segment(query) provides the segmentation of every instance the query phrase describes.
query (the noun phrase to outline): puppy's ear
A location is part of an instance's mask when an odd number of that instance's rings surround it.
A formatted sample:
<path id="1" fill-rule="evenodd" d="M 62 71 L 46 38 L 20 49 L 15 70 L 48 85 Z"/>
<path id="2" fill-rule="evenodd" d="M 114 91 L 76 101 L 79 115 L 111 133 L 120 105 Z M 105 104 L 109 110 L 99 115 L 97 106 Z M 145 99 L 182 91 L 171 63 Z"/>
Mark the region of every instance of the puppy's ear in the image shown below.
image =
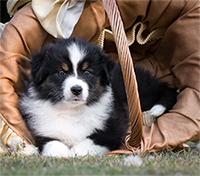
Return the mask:
<path id="1" fill-rule="evenodd" d="M 110 55 L 107 54 L 103 52 L 102 51 L 101 56 L 103 64 L 103 72 L 102 74 L 103 78 L 101 82 L 106 85 L 109 85 L 110 84 L 112 72 L 115 64 L 112 60 L 111 62 L 111 58 Z"/>
<path id="2" fill-rule="evenodd" d="M 45 77 L 47 73 L 46 74 L 45 67 L 45 62 L 48 58 L 49 53 L 50 54 L 52 46 L 52 44 L 47 44 L 49 45 L 44 46 L 40 52 L 33 55 L 32 54 L 31 69 L 31 77 L 35 83 L 40 83 Z"/>

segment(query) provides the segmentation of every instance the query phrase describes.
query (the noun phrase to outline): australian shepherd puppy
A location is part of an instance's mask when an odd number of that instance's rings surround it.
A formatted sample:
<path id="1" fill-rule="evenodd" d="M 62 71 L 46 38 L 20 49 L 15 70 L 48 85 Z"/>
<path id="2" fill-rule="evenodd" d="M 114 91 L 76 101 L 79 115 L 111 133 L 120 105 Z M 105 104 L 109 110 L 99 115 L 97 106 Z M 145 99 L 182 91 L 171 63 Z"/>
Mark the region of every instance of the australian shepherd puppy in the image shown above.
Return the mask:
<path id="1" fill-rule="evenodd" d="M 88 154 L 93 155 L 101 155 L 112 150 L 118 149 L 126 134 L 128 126 L 128 110 L 126 100 L 126 96 L 121 71 L 119 64 L 115 64 L 109 60 L 109 56 L 98 47 L 91 43 L 78 38 L 71 38 L 67 39 L 57 40 L 55 44 L 48 44 L 38 53 L 32 56 L 30 79 L 24 91 L 20 97 L 19 108 L 28 128 L 34 137 L 36 146 L 38 147 L 42 155 L 57 157 L 66 157 L 83 156 Z M 176 91 L 160 81 L 141 69 L 136 68 L 136 74 L 138 82 L 142 110 L 150 110 L 150 114 L 155 117 L 159 116 L 170 109 L 176 103 Z"/>

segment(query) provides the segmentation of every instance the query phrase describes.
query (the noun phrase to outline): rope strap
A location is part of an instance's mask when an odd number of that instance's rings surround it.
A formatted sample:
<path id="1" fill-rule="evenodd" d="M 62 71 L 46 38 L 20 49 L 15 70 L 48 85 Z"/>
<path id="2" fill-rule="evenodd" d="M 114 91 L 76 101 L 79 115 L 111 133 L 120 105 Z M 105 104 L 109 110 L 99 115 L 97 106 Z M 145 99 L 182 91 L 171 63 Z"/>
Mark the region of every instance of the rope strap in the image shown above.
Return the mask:
<path id="1" fill-rule="evenodd" d="M 137 149 L 140 145 L 142 137 L 142 116 L 137 88 L 137 84 L 134 71 L 132 59 L 130 53 L 128 46 L 128 44 L 123 25 L 121 17 L 117 6 L 115 0 L 102 0 L 104 7 L 109 19 L 114 38 L 117 48 L 119 57 L 119 61 L 121 65 L 124 80 L 126 91 L 129 108 L 129 113 L 131 132 L 130 138 L 127 139 L 126 143 L 130 145 L 129 149 L 133 150 Z"/>
<path id="2" fill-rule="evenodd" d="M 158 28 L 150 32 L 147 36 L 143 36 L 143 32 L 146 30 L 147 26 L 148 25 L 141 23 L 143 22 L 139 22 L 135 24 L 134 25 L 134 26 L 127 31 L 126 36 L 128 43 L 129 46 L 133 44 L 134 42 L 138 42 L 141 45 L 143 45 L 147 43 L 148 42 L 156 40 L 163 38 L 163 37 L 165 33 L 167 28 L 165 27 Z M 101 33 L 98 39 L 97 45 L 101 47 L 102 49 L 104 46 L 104 39 L 115 42 L 114 41 L 114 39 L 112 31 L 108 30 L 109 29 L 104 29 Z"/>

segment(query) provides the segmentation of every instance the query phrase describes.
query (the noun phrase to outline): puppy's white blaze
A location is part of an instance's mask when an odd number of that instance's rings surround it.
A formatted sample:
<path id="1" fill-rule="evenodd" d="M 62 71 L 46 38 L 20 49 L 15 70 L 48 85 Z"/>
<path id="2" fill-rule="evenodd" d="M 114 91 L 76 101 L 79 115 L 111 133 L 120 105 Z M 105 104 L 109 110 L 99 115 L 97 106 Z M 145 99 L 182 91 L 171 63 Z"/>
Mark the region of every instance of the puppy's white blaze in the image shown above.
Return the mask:
<path id="1" fill-rule="evenodd" d="M 24 97 L 23 106 L 27 111 L 27 113 L 34 115 L 29 122 L 33 129 L 37 129 L 36 133 L 41 136 L 53 138 L 57 139 L 62 142 L 66 145 L 70 147 L 76 145 L 94 132 L 95 132 L 95 129 L 103 130 L 105 122 L 109 117 L 110 112 L 112 108 L 110 106 L 113 102 L 113 97 L 112 92 L 110 86 L 107 92 L 105 92 L 99 101 L 88 107 L 87 105 L 83 105 L 72 108 L 68 108 L 67 104 L 61 102 L 53 105 L 50 101 L 46 100 L 41 100 L 25 98 Z"/>
<path id="2" fill-rule="evenodd" d="M 86 103 L 87 98 L 89 93 L 89 88 L 86 82 L 82 81 L 82 80 L 77 78 L 73 76 L 70 77 L 66 78 L 66 79 L 63 83 L 63 93 L 66 101 L 73 101 L 73 98 L 75 98 L 75 94 L 74 96 L 72 92 L 71 93 L 71 88 L 78 85 L 78 86 L 82 87 L 82 93 L 76 98 L 79 98 L 80 101 L 84 101 Z"/>
<path id="3" fill-rule="evenodd" d="M 150 109 L 149 114 L 150 112 L 150 116 L 155 117 L 159 117 L 160 116 L 165 112 L 166 108 L 162 105 L 158 104 L 159 105 L 155 105 Z"/>
<path id="4" fill-rule="evenodd" d="M 69 52 L 69 59 L 71 60 L 73 67 L 74 72 L 77 77 L 77 67 L 79 62 L 84 58 L 86 54 L 84 50 L 80 48 L 77 44 L 74 43 L 72 44 L 71 45 L 67 47 L 67 49 Z"/>

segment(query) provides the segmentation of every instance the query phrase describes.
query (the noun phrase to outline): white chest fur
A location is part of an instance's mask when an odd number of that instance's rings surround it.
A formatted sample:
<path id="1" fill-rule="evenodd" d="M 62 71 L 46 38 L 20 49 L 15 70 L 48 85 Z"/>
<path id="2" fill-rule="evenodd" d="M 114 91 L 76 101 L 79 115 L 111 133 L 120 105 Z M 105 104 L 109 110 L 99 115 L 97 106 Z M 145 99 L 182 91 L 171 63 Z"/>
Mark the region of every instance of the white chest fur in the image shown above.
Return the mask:
<path id="1" fill-rule="evenodd" d="M 27 98 L 24 99 L 23 104 L 24 107 L 28 113 L 32 114 L 32 118 L 29 121 L 30 126 L 35 129 L 37 134 L 41 136 L 53 138 L 57 139 L 61 141 L 70 147 L 80 142 L 95 131 L 95 129 L 103 129 L 105 120 L 107 120 L 110 112 L 112 108 L 111 107 L 113 99 L 111 90 L 110 90 L 104 94 L 99 101 L 93 105 L 89 106 L 83 105 L 73 108 L 68 109 L 63 103 L 52 105 L 49 101 L 39 100 L 35 100 Z"/>

